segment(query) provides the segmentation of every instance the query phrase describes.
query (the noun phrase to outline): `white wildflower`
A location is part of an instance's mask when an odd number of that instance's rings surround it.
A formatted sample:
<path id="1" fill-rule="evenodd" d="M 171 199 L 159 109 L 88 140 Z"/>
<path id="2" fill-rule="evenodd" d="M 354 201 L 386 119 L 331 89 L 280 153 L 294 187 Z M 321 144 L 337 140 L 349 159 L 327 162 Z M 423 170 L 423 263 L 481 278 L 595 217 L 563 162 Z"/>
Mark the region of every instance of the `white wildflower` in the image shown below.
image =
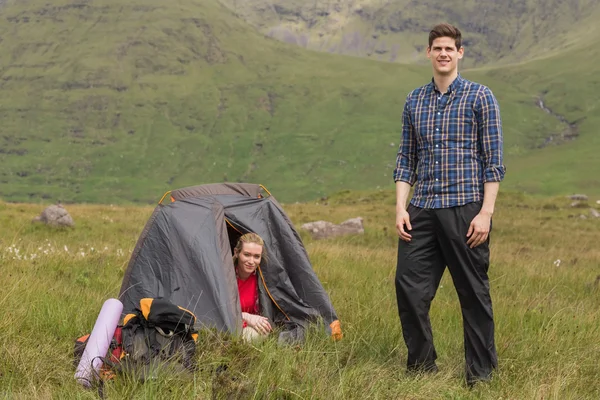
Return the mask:
<path id="1" fill-rule="evenodd" d="M 558 259 L 553 262 L 554 266 L 559 267 L 561 263 L 561 261 L 562 260 Z"/>
<path id="2" fill-rule="evenodd" d="M 67 246 L 65 244 L 64 247 L 65 252 L 68 252 L 69 251 Z"/>

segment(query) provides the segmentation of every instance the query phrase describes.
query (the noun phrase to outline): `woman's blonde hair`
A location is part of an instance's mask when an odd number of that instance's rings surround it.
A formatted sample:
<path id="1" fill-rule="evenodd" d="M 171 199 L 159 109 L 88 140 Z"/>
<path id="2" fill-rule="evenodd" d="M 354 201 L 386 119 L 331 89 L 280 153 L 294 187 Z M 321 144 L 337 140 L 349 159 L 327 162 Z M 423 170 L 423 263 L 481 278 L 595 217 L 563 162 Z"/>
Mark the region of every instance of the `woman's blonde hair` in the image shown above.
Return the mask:
<path id="1" fill-rule="evenodd" d="M 233 262 L 234 266 L 236 265 L 239 257 L 239 252 L 241 252 L 243 247 L 243 243 L 252 243 L 257 244 L 263 247 L 262 251 L 261 258 L 265 260 L 267 259 L 266 249 L 264 243 L 264 241 L 258 234 L 250 232 L 252 233 L 247 233 L 241 236 L 238 240 L 236 245 L 234 249 Z"/>

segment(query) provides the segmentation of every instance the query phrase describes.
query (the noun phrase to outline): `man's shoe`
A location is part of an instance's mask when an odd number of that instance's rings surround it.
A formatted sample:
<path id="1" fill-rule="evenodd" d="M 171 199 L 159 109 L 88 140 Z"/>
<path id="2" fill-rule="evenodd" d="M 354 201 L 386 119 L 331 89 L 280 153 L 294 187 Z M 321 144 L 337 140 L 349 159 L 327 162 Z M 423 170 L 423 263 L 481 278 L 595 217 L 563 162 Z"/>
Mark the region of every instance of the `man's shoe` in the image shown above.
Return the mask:
<path id="1" fill-rule="evenodd" d="M 410 374 L 434 374 L 438 372 L 438 368 L 436 364 L 434 363 L 429 363 L 427 364 L 417 364 L 411 365 L 407 367 L 407 372 Z"/>
<path id="2" fill-rule="evenodd" d="M 479 384 L 490 383 L 492 379 L 491 375 L 489 375 L 485 377 L 468 377 L 467 380 L 467 385 L 469 389 L 472 389 L 475 385 Z"/>

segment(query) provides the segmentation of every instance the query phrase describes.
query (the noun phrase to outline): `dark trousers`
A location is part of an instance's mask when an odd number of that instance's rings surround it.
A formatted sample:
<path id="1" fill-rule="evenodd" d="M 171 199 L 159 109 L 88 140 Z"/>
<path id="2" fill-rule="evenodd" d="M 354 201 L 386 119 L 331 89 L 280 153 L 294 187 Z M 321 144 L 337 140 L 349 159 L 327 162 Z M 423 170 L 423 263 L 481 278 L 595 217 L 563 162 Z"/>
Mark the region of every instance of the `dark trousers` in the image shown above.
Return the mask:
<path id="1" fill-rule="evenodd" d="M 407 365 L 409 370 L 418 369 L 430 370 L 435 368 L 436 355 L 429 316 L 430 305 L 435 295 L 446 266 L 449 270 L 460 301 L 463 319 L 467 382 L 489 378 L 493 369 L 497 367 L 497 356 L 494 339 L 494 323 L 487 271 L 489 267 L 489 240 L 472 249 L 468 248 L 466 235 L 471 222 L 481 209 L 482 202 L 477 202 L 458 207 L 439 209 L 422 209 L 409 205 L 408 210 L 412 227 L 409 232 L 412 236 L 411 242 L 399 241 L 396 277 L 395 281 L 398 307 L 404 338 L 408 351 Z"/>

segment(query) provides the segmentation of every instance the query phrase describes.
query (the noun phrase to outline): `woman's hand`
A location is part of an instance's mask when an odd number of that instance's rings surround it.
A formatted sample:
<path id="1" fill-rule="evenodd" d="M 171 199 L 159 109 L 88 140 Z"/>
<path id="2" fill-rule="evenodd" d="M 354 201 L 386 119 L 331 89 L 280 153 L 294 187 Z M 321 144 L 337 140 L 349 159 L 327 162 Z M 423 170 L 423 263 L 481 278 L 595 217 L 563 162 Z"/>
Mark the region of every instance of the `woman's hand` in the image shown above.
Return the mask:
<path id="1" fill-rule="evenodd" d="M 261 334 L 265 335 L 272 331 L 272 328 L 269 322 L 268 318 L 259 315 L 243 312 L 242 315 L 243 320 L 247 323 L 247 325 L 253 328 Z"/>

